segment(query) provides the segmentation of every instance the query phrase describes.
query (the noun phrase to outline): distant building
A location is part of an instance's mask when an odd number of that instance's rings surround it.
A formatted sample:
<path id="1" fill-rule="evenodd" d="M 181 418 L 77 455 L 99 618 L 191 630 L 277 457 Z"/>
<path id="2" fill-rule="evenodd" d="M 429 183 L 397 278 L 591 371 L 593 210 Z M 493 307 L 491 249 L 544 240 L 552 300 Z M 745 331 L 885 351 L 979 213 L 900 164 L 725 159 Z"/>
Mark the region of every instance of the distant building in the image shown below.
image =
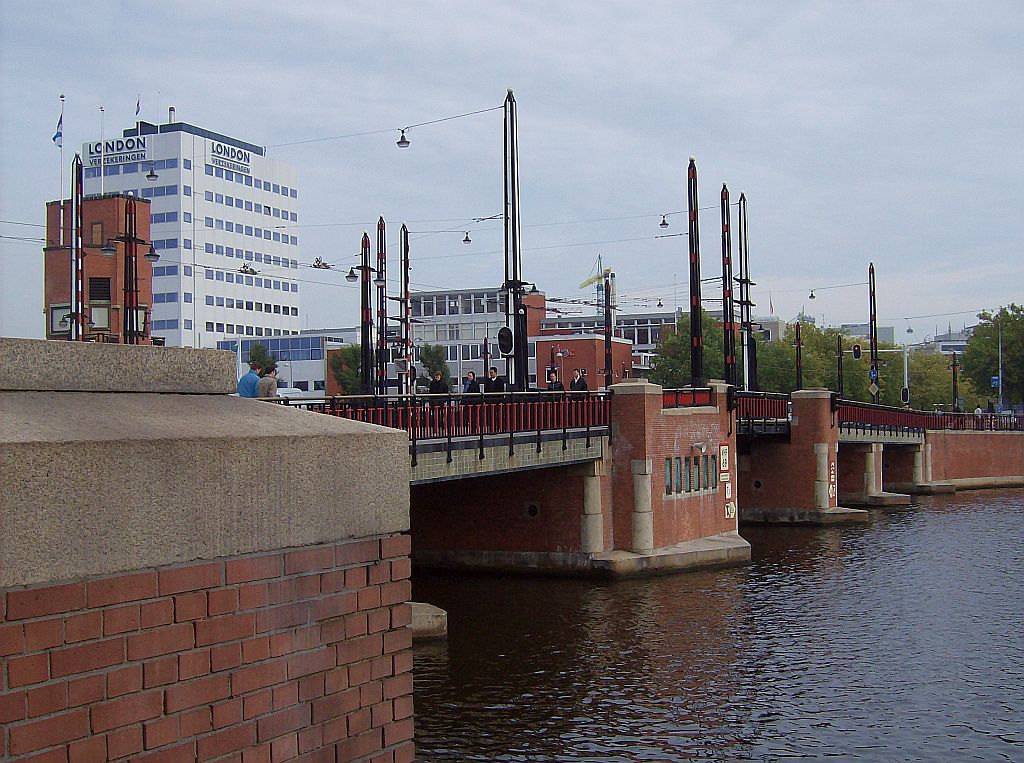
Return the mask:
<path id="1" fill-rule="evenodd" d="M 858 324 L 841 324 L 840 329 L 843 332 L 854 338 L 868 338 L 870 333 L 870 326 L 866 323 L 860 323 Z M 890 326 L 879 326 L 877 329 L 877 337 L 879 342 L 896 345 L 895 328 Z"/>
<path id="2" fill-rule="evenodd" d="M 300 327 L 300 316 L 297 173 L 290 165 L 268 158 L 263 147 L 176 120 L 172 108 L 166 124 L 137 123 L 117 137 L 85 143 L 82 148 L 85 193 L 131 192 L 148 201 L 154 248 L 162 256 L 154 275 L 151 330 L 172 346 L 213 347 L 218 338 L 235 335 L 265 337 L 295 334 Z"/>
<path id="3" fill-rule="evenodd" d="M 963 354 L 974 332 L 976 327 L 966 327 L 960 331 L 949 330 L 943 334 L 936 334 L 933 338 L 922 343 L 915 348 L 923 351 L 934 352 L 951 355 L 955 352 L 958 356 Z"/>
<path id="4" fill-rule="evenodd" d="M 84 336 L 87 341 L 123 342 L 125 290 L 124 255 L 125 242 L 117 239 L 125 237 L 127 194 L 113 193 L 100 196 L 86 196 L 82 202 L 83 300 L 86 322 Z M 47 339 L 68 339 L 71 335 L 72 319 L 71 228 L 71 205 L 69 201 L 47 202 L 44 259 L 44 298 Z M 142 343 L 150 343 L 153 297 L 153 267 L 143 256 L 149 250 L 150 230 L 150 203 L 144 199 L 136 199 L 136 238 L 142 241 L 137 247 L 138 319 L 137 324 L 142 336 Z M 108 244 L 114 248 L 111 255 L 101 248 Z M 61 216 L 63 216 L 63 246 L 61 242 Z"/>

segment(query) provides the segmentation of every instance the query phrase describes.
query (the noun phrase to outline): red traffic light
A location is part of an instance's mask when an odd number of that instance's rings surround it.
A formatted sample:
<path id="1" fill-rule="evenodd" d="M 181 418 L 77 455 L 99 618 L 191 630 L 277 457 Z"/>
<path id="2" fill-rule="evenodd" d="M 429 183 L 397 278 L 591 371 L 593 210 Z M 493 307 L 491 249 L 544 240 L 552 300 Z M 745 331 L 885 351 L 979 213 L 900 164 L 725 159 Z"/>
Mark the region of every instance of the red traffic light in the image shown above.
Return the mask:
<path id="1" fill-rule="evenodd" d="M 852 347 L 852 354 L 854 359 L 860 359 L 862 354 L 861 344 L 854 344 Z"/>

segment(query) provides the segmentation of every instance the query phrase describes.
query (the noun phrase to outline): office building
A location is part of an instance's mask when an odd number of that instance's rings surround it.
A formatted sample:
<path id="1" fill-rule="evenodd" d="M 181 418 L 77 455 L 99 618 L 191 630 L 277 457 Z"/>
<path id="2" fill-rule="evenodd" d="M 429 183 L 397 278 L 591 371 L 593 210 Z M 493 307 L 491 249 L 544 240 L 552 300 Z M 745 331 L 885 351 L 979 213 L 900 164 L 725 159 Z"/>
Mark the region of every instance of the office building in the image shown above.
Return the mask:
<path id="1" fill-rule="evenodd" d="M 297 174 L 291 166 L 267 157 L 263 147 L 176 120 L 172 108 L 166 124 L 141 123 L 123 131 L 121 137 L 84 144 L 82 151 L 85 194 L 131 193 L 150 202 L 151 238 L 161 260 L 153 270 L 151 332 L 173 346 L 212 347 L 224 336 L 269 337 L 297 334 L 300 326 L 300 306 Z"/>

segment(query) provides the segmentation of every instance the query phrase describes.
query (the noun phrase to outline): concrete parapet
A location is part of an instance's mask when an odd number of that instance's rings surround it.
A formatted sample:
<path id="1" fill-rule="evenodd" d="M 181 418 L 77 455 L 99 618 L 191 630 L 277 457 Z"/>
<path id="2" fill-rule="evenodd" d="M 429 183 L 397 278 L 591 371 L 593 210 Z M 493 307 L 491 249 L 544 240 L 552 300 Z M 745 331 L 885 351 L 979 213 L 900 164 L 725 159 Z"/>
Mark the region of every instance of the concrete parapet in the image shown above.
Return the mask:
<path id="1" fill-rule="evenodd" d="M 7 338 L 0 337 L 0 391 L 50 391 L 129 392 L 196 394 L 221 394 L 234 392 L 236 387 L 236 355 L 226 351 L 200 349 Z"/>

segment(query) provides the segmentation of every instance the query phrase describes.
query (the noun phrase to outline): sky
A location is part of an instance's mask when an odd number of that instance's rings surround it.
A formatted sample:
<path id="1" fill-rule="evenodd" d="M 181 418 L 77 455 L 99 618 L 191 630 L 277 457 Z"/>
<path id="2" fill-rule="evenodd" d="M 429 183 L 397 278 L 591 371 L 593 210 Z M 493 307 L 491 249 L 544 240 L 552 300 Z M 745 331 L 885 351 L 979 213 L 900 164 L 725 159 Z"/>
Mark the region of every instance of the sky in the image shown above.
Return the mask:
<path id="1" fill-rule="evenodd" d="M 45 203 L 60 192 L 60 153 L 51 141 L 64 93 L 65 165 L 84 141 L 99 139 L 99 108 L 104 107 L 107 137 L 133 124 L 137 97 L 145 120 L 163 122 L 171 105 L 179 120 L 268 147 L 268 155 L 295 165 L 299 174 L 299 240 L 303 264 L 320 257 L 337 268 L 301 271 L 303 328 L 352 326 L 358 322 L 358 291 L 345 281 L 363 232 L 385 217 L 396 274 L 398 227 L 410 225 L 413 289 L 499 287 L 504 274 L 501 221 L 473 222 L 502 212 L 502 110 L 495 110 L 411 129 L 409 149 L 397 149 L 398 128 L 499 106 L 511 87 L 518 105 L 524 276 L 552 298 L 594 299 L 577 285 L 593 273 L 597 257 L 616 272 L 621 310 L 632 312 L 687 304 L 687 247 L 686 228 L 686 165 L 695 156 L 699 175 L 702 270 L 705 278 L 721 273 L 719 195 L 723 184 L 747 197 L 754 313 L 791 319 L 802 310 L 824 324 L 867 322 L 867 266 L 876 264 L 878 319 L 909 341 L 976 322 L 974 312 L 1024 300 L 1024 5 L 1013 2 L 698 3 L 670 2 L 302 2 L 258 6 L 243 2 L 82 3 L 53 5 L 4 0 L 0 13 L 0 336 L 43 337 L 41 242 Z M 711 281 L 704 296 L 721 297 Z"/>

